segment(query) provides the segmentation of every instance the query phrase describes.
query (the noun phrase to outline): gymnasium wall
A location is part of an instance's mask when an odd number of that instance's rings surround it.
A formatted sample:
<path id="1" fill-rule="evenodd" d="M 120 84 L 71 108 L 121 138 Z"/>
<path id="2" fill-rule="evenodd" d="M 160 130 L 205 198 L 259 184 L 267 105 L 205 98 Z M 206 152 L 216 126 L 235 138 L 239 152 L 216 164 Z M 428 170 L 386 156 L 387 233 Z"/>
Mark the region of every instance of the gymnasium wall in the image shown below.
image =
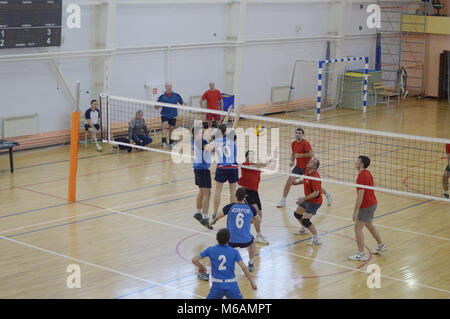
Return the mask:
<path id="1" fill-rule="evenodd" d="M 270 4 L 252 3 L 248 5 L 246 20 L 245 37 L 246 43 L 243 48 L 239 90 L 241 104 L 249 105 L 270 102 L 270 87 L 289 84 L 294 60 L 300 58 L 316 60 L 325 57 L 326 41 L 320 38 L 327 36 L 329 2 L 299 4 L 291 3 Z M 180 93 L 187 103 L 190 96 L 200 95 L 207 87 L 209 81 L 214 80 L 220 90 L 224 86 L 225 60 L 224 46 L 181 49 L 171 49 L 167 56 L 165 51 L 140 52 L 115 54 L 112 59 L 112 72 L 111 93 L 136 98 L 144 99 L 148 97 L 144 84 L 161 84 L 168 80 L 174 83 L 174 90 Z M 115 23 L 114 46 L 131 51 L 136 47 L 154 45 L 205 43 L 214 44 L 225 40 L 226 28 L 226 5 L 221 3 L 162 5 L 118 5 Z M 4 62 L 1 56 L 14 54 L 43 53 L 47 49 L 37 48 L 20 50 L 8 49 L 0 51 L 0 118 L 26 115 L 39 113 L 39 133 L 70 129 L 70 115 L 73 109 L 73 102 L 50 60 Z M 90 99 L 96 98 L 95 83 L 101 76 L 95 77 L 96 64 L 103 61 L 103 57 L 80 57 L 60 59 L 56 62 L 73 91 L 76 80 L 81 81 L 81 109 L 87 109 Z M 343 40 L 342 51 L 345 56 L 370 55 L 373 62 L 375 47 L 374 32 L 365 27 L 366 13 L 355 4 L 351 9 L 351 19 L 348 18 L 346 32 L 350 35 Z M 62 46 L 50 51 L 63 52 L 99 49 L 100 45 L 92 32 L 97 22 L 95 18 L 95 5 L 82 5 L 82 29 L 68 29 L 63 23 Z M 64 23 L 68 14 L 63 11 Z M 4 132 L 0 126 L 0 135 Z M 362 23 L 363 29 L 358 28 Z"/>

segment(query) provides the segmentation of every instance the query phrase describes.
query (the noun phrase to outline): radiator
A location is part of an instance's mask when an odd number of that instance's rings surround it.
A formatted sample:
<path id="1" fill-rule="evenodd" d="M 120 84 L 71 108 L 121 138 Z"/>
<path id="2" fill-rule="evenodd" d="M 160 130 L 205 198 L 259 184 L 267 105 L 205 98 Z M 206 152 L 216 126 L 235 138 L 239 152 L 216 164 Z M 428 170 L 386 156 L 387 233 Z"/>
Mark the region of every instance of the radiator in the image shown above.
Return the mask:
<path id="1" fill-rule="evenodd" d="M 281 86 L 277 87 L 272 87 L 271 90 L 271 101 L 272 103 L 281 102 L 285 102 L 288 100 L 290 87 L 288 86 Z"/>
<path id="2" fill-rule="evenodd" d="M 200 107 L 200 103 L 201 99 L 202 96 L 191 96 L 190 99 L 190 104 L 191 106 Z M 203 107 L 204 109 L 204 106 Z"/>
<path id="3" fill-rule="evenodd" d="M 3 118 L 2 124 L 3 128 L 3 137 L 6 138 L 22 136 L 37 134 L 38 130 L 37 129 L 37 113 L 32 115 L 28 115 L 24 116 L 7 118 Z"/>

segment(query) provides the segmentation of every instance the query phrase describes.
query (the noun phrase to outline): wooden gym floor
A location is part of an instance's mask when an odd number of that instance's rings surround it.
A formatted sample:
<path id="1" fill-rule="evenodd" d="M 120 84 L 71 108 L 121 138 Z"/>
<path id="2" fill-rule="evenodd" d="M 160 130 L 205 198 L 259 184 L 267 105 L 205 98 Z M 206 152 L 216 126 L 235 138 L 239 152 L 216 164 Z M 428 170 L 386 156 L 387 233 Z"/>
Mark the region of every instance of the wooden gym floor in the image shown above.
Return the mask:
<path id="1" fill-rule="evenodd" d="M 0 155 L 0 298 L 199 298 L 207 296 L 209 283 L 199 281 L 190 259 L 215 241 L 215 231 L 205 231 L 193 218 L 197 189 L 194 184 L 192 168 L 189 164 L 174 165 L 168 155 L 150 152 L 112 154 L 110 146 L 105 145 L 102 153 L 96 152 L 92 143 L 86 150 L 80 145 L 77 203 L 67 204 L 67 186 L 69 146 L 61 146 L 15 153 L 16 172 L 10 175 L 7 154 Z M 389 250 L 380 257 L 371 253 L 377 244 L 366 230 L 366 250 L 371 258 L 366 262 L 349 262 L 346 257 L 356 251 L 351 217 L 356 194 L 354 188 L 330 184 L 324 185 L 334 196 L 334 204 L 330 207 L 323 205 L 313 220 L 321 235 L 323 246 L 313 248 L 306 245 L 309 236 L 297 236 L 293 234 L 299 225 L 292 215 L 296 199 L 302 192 L 302 188 L 292 188 L 286 209 L 278 209 L 274 206 L 280 199 L 285 177 L 265 175 L 259 190 L 263 203 L 263 233 L 270 242 L 270 246 L 258 247 L 255 275 L 258 290 L 254 293 L 245 279 L 239 274 L 239 284 L 244 298 L 450 298 L 450 204 L 377 192 L 379 202 L 375 222 Z M 447 102 L 409 98 L 399 106 L 380 106 L 375 110 L 370 109 L 363 119 L 360 112 L 341 109 L 324 113 L 321 122 L 331 124 L 445 138 L 450 138 L 450 108 Z M 81 289 L 68 289 L 66 283 L 69 274 L 66 270 L 71 263 L 81 267 Z M 381 288 L 367 288 L 367 267 L 375 263 L 381 268 Z M 221 205 L 228 201 L 228 190 L 224 189 Z M 216 228 L 225 227 L 224 220 L 219 222 Z M 247 251 L 241 250 L 242 257 L 247 260 Z"/>

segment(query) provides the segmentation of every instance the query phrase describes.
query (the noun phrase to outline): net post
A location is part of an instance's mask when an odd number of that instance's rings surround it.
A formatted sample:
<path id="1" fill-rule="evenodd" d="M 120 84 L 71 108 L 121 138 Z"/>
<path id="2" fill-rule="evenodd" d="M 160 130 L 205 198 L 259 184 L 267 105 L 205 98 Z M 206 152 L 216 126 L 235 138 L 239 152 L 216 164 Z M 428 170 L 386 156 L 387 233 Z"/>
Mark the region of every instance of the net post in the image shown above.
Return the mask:
<path id="1" fill-rule="evenodd" d="M 367 57 L 364 57 L 365 64 L 364 69 L 364 80 L 363 99 L 363 113 L 366 113 L 367 106 L 367 102 L 368 84 L 368 75 L 369 61 L 369 57 L 365 56 Z"/>
<path id="2" fill-rule="evenodd" d="M 70 146 L 70 165 L 69 172 L 68 195 L 68 202 L 75 202 L 76 198 L 76 179 L 77 169 L 78 147 L 79 124 L 80 118 L 79 106 L 80 92 L 80 81 L 77 81 L 76 84 L 74 110 L 72 114 L 71 143 Z"/>
<path id="3" fill-rule="evenodd" d="M 316 119 L 319 120 L 320 120 L 320 116 L 321 100 L 322 80 L 323 72 L 323 64 L 326 62 L 324 61 L 319 61 L 318 66 L 318 76 L 317 93 L 316 112 Z"/>
<path id="4" fill-rule="evenodd" d="M 111 129 L 109 111 L 109 96 L 106 96 L 106 104 L 107 122 L 107 138 L 108 142 L 111 142 L 111 135 L 110 131 Z"/>

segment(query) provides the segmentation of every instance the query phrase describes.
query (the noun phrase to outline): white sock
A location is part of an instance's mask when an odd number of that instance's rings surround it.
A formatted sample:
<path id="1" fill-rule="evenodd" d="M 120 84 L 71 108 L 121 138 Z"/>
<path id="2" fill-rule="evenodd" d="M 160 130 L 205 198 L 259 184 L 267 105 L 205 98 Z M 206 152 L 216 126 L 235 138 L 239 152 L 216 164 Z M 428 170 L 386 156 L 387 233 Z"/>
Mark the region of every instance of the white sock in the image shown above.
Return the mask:
<path id="1" fill-rule="evenodd" d="M 201 213 L 202 212 L 201 209 L 197 209 L 197 213 Z"/>
<path id="2" fill-rule="evenodd" d="M 384 243 L 380 243 L 382 244 L 378 244 L 378 247 L 380 247 L 384 246 Z"/>
<path id="3" fill-rule="evenodd" d="M 253 259 L 249 259 L 249 263 L 252 264 L 254 263 L 254 259 L 252 258 Z"/>
<path id="4" fill-rule="evenodd" d="M 444 194 L 448 195 L 448 191 L 444 191 Z"/>
<path id="5" fill-rule="evenodd" d="M 208 214 L 202 214 L 203 218 L 206 219 L 208 218 Z"/>
<path id="6" fill-rule="evenodd" d="M 282 197 L 282 200 L 285 201 L 286 201 L 286 197 Z"/>
<path id="7" fill-rule="evenodd" d="M 262 236 L 261 233 L 262 232 L 257 232 L 257 236 Z"/>
<path id="8" fill-rule="evenodd" d="M 365 255 L 365 252 L 358 252 L 359 255 Z"/>

